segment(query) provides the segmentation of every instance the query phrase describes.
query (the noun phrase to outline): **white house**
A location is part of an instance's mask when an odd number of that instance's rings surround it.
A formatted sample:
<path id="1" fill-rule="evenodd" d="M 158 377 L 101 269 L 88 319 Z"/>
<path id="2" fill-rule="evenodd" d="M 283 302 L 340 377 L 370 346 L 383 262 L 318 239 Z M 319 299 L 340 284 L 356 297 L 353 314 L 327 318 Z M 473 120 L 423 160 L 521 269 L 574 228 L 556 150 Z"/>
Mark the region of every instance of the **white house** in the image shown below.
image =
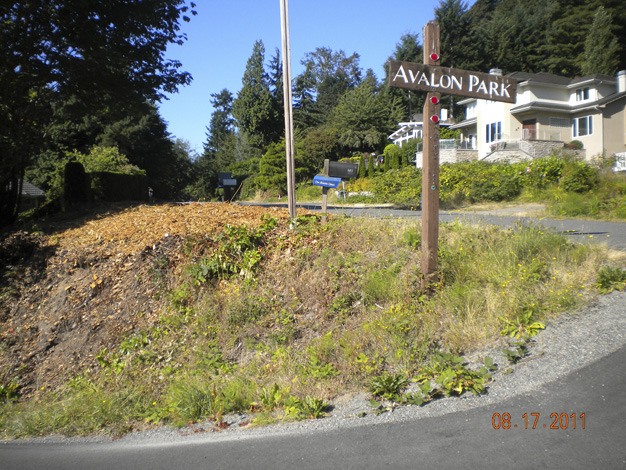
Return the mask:
<path id="1" fill-rule="evenodd" d="M 516 72 L 508 75 L 517 80 L 517 98 L 514 104 L 472 98 L 462 100 L 458 104 L 466 106 L 466 115 L 464 120 L 449 127 L 462 131 L 462 141 L 469 142 L 477 151 L 476 158 L 489 161 L 502 160 L 515 161 L 543 156 L 573 140 L 582 142 L 587 160 L 603 153 L 611 155 L 626 151 L 626 71 L 620 71 L 616 77 L 597 75 L 571 79 L 547 73 L 531 73 Z M 502 73 L 495 68 L 491 73 Z"/>
<path id="2" fill-rule="evenodd" d="M 406 142 L 413 139 L 422 138 L 423 134 L 423 114 L 413 114 L 410 122 L 401 122 L 398 124 L 398 128 L 395 132 L 388 136 L 388 139 L 400 147 Z M 440 114 L 440 127 L 447 127 L 451 124 L 448 120 L 448 110 L 442 107 Z"/>

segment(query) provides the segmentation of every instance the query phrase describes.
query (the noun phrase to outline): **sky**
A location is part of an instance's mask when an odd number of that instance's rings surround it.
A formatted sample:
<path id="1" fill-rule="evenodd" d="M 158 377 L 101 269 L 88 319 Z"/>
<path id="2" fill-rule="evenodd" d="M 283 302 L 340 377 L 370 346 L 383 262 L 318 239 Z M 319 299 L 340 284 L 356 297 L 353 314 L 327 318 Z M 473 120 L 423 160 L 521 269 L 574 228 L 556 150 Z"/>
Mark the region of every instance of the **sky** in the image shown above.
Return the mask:
<path id="1" fill-rule="evenodd" d="M 201 153 L 206 137 L 206 132 L 213 110 L 210 103 L 211 95 L 226 88 L 235 96 L 242 86 L 241 82 L 247 61 L 251 55 L 255 41 L 260 40 L 264 43 L 267 63 L 281 45 L 280 0 L 195 0 L 197 15 L 188 23 L 182 22 L 182 31 L 188 38 L 183 46 L 173 45 L 167 50 L 166 58 L 182 61 L 182 70 L 192 73 L 192 84 L 180 88 L 178 93 L 170 95 L 158 107 L 173 137 L 187 141 L 196 152 Z M 418 34 L 421 43 L 423 26 L 434 18 L 434 10 L 441 0 L 288 0 L 292 79 L 302 72 L 301 61 L 307 53 L 319 47 L 328 47 L 334 51 L 342 50 L 348 55 L 357 52 L 360 56 L 360 64 L 363 71 L 371 68 L 380 80 L 384 77 L 383 64 L 393 53 L 402 35 L 406 33 Z M 475 2 L 471 0 L 466 3 L 470 5 Z"/>

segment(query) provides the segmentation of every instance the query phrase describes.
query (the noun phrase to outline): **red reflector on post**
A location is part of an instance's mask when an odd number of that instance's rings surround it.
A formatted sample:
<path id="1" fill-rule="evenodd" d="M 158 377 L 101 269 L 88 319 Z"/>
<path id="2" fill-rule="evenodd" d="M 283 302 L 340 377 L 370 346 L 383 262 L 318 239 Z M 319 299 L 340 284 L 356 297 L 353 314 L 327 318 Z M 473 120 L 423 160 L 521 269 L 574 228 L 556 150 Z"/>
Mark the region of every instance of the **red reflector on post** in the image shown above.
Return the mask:
<path id="1" fill-rule="evenodd" d="M 432 116 L 431 116 L 430 120 L 434 123 L 436 124 L 439 123 L 440 118 L 438 117 L 440 116 L 434 115 Z"/>
<path id="2" fill-rule="evenodd" d="M 440 57 L 437 53 L 431 53 L 430 56 L 431 60 L 433 61 L 437 61 L 441 58 Z"/>
<path id="3" fill-rule="evenodd" d="M 439 98 L 435 96 L 432 96 L 430 99 L 431 103 L 435 105 L 439 104 Z"/>

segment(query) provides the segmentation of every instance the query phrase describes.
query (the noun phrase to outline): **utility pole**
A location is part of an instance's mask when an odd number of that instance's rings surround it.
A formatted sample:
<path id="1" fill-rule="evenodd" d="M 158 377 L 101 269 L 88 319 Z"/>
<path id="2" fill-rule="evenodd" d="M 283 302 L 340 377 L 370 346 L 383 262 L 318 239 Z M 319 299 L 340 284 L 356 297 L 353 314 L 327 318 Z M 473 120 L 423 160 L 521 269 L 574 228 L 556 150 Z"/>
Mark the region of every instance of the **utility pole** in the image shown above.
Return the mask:
<path id="1" fill-rule="evenodd" d="M 436 273 L 438 268 L 439 199 L 439 139 L 440 93 L 428 92 L 426 101 L 424 105 L 423 122 L 423 152 L 422 175 L 422 246 L 421 269 L 423 276 L 423 286 L 427 285 Z M 436 65 L 440 56 L 440 29 L 437 22 L 431 21 L 425 25 L 423 32 L 424 44 L 423 50 L 424 54 L 424 65 Z"/>
<path id="2" fill-rule="evenodd" d="M 292 94 L 291 79 L 289 28 L 288 0 L 280 0 L 281 24 L 282 49 L 283 69 L 283 78 L 285 129 L 286 161 L 287 173 L 287 191 L 289 215 L 292 221 L 296 218 L 295 183 L 295 174 L 294 151 Z"/>

